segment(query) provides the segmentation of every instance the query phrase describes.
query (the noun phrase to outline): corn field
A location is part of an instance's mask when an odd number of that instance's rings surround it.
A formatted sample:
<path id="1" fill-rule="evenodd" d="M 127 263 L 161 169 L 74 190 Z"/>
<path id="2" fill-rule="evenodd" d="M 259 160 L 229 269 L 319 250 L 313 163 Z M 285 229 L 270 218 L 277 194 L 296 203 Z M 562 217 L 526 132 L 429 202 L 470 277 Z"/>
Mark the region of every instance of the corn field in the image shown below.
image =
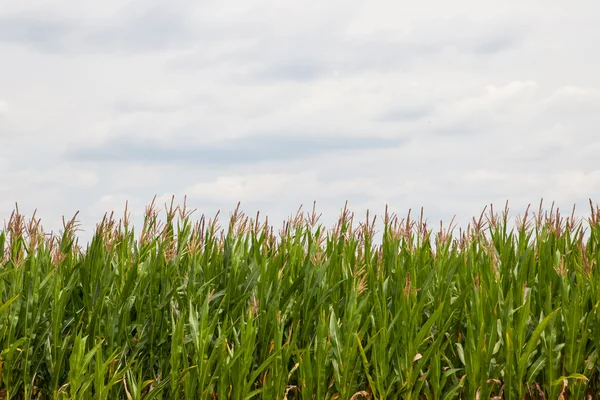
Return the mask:
<path id="1" fill-rule="evenodd" d="M 278 230 L 235 209 L 224 230 L 215 218 L 193 220 L 190 209 L 169 204 L 160 212 L 153 201 L 148 207 L 139 233 L 132 228 L 127 211 L 120 219 L 109 213 L 96 227 L 92 241 L 82 249 L 77 240 L 78 224 L 74 216 L 58 234 L 46 235 L 35 215 L 28 220 L 16 209 L 0 234 L 0 379 L 0 399 L 344 399 L 598 399 L 600 391 L 600 268 L 600 209 L 590 202 L 590 218 L 563 217 L 554 207 L 533 212 L 528 208 L 512 227 L 507 208 L 497 214 L 492 207 L 459 232 L 451 225 L 430 228 L 422 215 L 401 217 L 385 212 L 380 241 L 376 242 L 376 218 L 368 215 L 359 223 L 345 207 L 336 225 L 328 229 L 319 223 L 319 214 L 299 211 Z"/>

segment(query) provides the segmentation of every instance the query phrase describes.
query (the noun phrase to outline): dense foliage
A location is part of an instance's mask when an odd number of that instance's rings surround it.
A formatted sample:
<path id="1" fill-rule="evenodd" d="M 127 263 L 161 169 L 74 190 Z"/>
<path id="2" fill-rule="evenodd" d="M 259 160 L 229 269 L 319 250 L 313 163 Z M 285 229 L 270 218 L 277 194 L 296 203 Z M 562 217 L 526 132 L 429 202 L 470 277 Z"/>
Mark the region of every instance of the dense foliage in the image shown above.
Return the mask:
<path id="1" fill-rule="evenodd" d="M 600 209 L 592 206 L 590 219 L 562 218 L 557 210 L 524 213 L 511 230 L 507 209 L 498 215 L 491 209 L 463 231 L 446 228 L 432 233 L 421 216 L 416 220 L 385 214 L 381 241 L 374 243 L 375 221 L 371 217 L 353 227 L 354 217 L 345 208 L 336 226 L 326 232 L 315 213 L 299 213 L 278 231 L 235 210 L 226 229 L 203 217 L 194 223 L 184 207 L 168 207 L 162 224 L 154 202 L 147 210 L 144 225 L 137 236 L 128 222 L 127 211 L 121 221 L 108 216 L 98 225 L 93 240 L 83 250 L 76 242 L 76 219 L 72 219 L 58 236 L 45 236 L 35 215 L 29 222 L 16 210 L 0 235 L 0 363 L 0 399 L 108 399 L 451 399 L 596 398 L 599 391 L 600 305 Z"/>

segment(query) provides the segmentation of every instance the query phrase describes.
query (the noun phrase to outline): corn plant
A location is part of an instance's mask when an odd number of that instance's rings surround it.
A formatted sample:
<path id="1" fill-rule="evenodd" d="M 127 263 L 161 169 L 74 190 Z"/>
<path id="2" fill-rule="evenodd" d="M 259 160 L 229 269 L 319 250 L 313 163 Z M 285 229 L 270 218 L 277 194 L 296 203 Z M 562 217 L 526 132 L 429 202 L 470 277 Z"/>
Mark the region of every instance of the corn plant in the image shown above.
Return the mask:
<path id="1" fill-rule="evenodd" d="M 376 216 L 358 222 L 345 206 L 337 223 L 329 229 L 320 224 L 317 213 L 299 210 L 276 232 L 266 219 L 246 217 L 238 206 L 222 229 L 217 217 L 195 219 L 186 205 L 165 204 L 163 219 L 154 200 L 147 208 L 139 233 L 130 223 L 127 208 L 120 219 L 109 213 L 97 225 L 92 240 L 83 247 L 77 239 L 77 215 L 64 223 L 62 232 L 46 234 L 35 214 L 28 220 L 16 208 L 0 234 L 0 399 L 314 399 L 347 400 L 370 399 L 600 399 L 600 269 L 600 208 L 591 202 L 589 218 L 563 217 L 555 207 L 525 213 L 512 224 L 507 206 L 500 214 L 491 207 L 458 233 L 453 224 L 434 232 L 422 214 L 400 218 L 386 210 L 379 233 Z"/>

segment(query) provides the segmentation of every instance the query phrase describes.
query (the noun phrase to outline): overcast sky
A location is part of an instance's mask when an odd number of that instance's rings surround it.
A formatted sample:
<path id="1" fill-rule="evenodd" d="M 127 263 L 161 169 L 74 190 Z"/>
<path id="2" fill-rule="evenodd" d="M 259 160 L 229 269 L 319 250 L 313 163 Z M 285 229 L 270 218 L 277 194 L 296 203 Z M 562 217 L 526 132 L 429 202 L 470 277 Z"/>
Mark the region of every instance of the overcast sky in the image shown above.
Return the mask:
<path id="1" fill-rule="evenodd" d="M 0 220 L 8 219 L 16 201 L 27 216 L 36 208 L 46 230 L 61 228 L 61 215 L 71 216 L 79 210 L 85 240 L 106 211 L 122 212 L 127 199 L 135 221 L 156 193 L 162 205 L 173 194 L 180 203 L 187 194 L 189 205 L 212 217 L 219 208 L 226 218 L 240 200 L 247 214 L 267 214 L 276 227 L 302 204 L 309 210 L 315 200 L 323 222 L 331 225 L 347 202 L 361 220 L 367 210 L 382 215 L 386 204 L 400 216 L 424 206 L 426 217 L 435 224 L 456 217 L 461 224 L 491 203 L 502 209 L 507 199 L 513 211 L 522 213 L 527 205 L 555 201 L 567 214 L 575 203 L 580 215 L 588 215 L 588 198 L 600 202 L 600 28 L 600 8 L 596 0 L 456 1 L 339 0 L 317 1 L 192 0 L 18 1 L 0 0 Z"/>

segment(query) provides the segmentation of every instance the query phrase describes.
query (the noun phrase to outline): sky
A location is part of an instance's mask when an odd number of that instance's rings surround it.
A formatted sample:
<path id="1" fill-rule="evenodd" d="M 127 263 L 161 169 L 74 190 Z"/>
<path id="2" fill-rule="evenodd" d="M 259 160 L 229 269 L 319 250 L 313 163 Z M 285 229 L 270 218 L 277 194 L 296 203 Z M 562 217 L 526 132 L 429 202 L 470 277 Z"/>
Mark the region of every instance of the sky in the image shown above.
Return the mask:
<path id="1" fill-rule="evenodd" d="M 366 211 L 382 216 L 385 207 L 401 216 L 422 209 L 432 225 L 454 221 L 463 226 L 490 204 L 501 210 L 507 200 L 515 214 L 554 201 L 567 215 L 576 204 L 576 215 L 589 216 L 589 200 L 600 202 L 600 55 L 600 8 L 595 0 L 571 2 L 552 0 L 489 1 L 305 0 L 157 1 L 0 0 L 0 221 L 8 219 L 17 202 L 21 212 L 30 217 L 35 209 L 46 231 L 61 229 L 63 216 L 69 219 L 79 210 L 80 238 L 87 241 L 105 212 L 123 213 L 126 200 L 134 223 L 139 224 L 145 207 L 156 194 L 159 206 L 174 196 L 177 205 L 187 196 L 188 206 L 211 218 L 219 209 L 224 223 L 239 202 L 248 216 L 260 211 L 276 228 L 299 208 L 311 211 L 314 200 L 323 224 L 333 226 L 345 204 L 363 221 Z"/>

